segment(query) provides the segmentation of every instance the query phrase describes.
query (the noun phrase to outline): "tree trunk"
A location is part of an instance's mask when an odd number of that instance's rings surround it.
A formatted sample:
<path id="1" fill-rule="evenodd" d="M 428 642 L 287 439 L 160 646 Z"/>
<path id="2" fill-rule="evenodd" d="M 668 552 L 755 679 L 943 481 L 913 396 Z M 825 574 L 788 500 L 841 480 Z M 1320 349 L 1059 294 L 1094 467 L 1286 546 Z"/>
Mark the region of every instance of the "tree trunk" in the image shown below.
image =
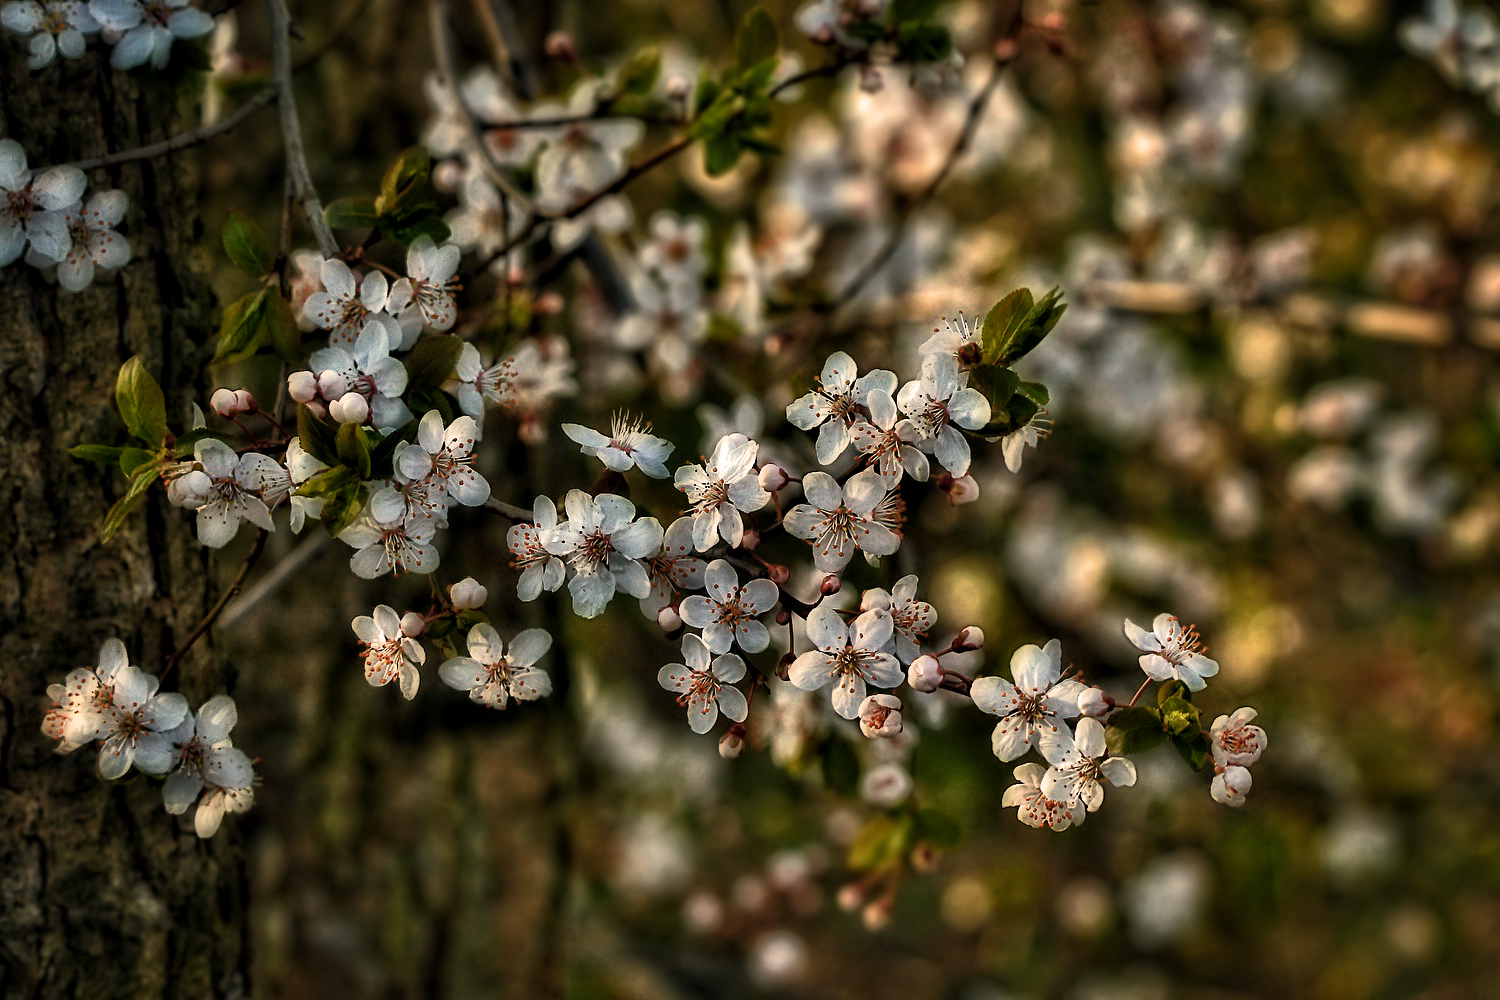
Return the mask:
<path id="1" fill-rule="evenodd" d="M 199 841 L 188 818 L 165 814 L 158 783 L 137 774 L 109 784 L 96 777 L 96 748 L 57 758 L 38 727 L 49 704 L 44 690 L 74 667 L 96 664 L 101 642 L 118 635 L 139 667 L 153 674 L 204 613 L 213 588 L 209 559 L 194 538 L 192 520 L 167 506 L 158 488 L 108 545 L 98 542 L 101 517 L 125 486 L 120 472 L 69 458 L 64 449 L 83 442 L 122 444 L 126 437 L 112 403 L 115 376 L 125 359 L 138 353 L 166 391 L 169 425 L 180 434 L 209 333 L 211 293 L 193 255 L 202 235 L 193 154 L 93 171 L 88 191 L 121 188 L 131 200 L 123 230 L 134 257 L 120 272 L 103 272 L 79 295 L 65 292 L 19 261 L 0 271 L 0 471 L 6 513 L 0 532 L 0 874 L 0 997 L 236 997 L 248 992 L 243 865 L 232 823 L 210 841 Z M 150 70 L 122 73 L 109 67 L 109 48 L 95 44 L 80 61 L 63 60 L 34 74 L 25 69 L 24 44 L 9 35 L 0 39 L 0 134 L 20 141 L 33 168 L 130 148 L 192 126 L 181 114 L 189 87 Z M 204 640 L 162 687 L 182 691 L 193 705 L 225 689 L 223 672 Z"/>

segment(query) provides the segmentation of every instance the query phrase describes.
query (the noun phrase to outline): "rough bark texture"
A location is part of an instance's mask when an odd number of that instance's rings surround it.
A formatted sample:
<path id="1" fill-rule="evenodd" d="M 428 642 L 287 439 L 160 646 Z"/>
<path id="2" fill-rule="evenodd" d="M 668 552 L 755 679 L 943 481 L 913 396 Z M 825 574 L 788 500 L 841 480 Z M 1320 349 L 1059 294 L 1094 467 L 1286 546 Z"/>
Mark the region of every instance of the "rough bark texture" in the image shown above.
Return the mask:
<path id="1" fill-rule="evenodd" d="M 20 262 L 0 271 L 0 492 L 6 508 L 0 538 L 0 997 L 233 997 L 247 990 L 243 867 L 232 829 L 200 842 L 185 819 L 164 814 L 158 782 L 135 775 L 107 784 L 95 775 L 95 751 L 57 758 L 37 727 L 48 704 L 44 689 L 74 667 L 95 663 L 102 640 L 118 635 L 136 663 L 153 674 L 203 614 L 212 585 L 207 557 L 192 537 L 192 521 L 166 506 L 159 489 L 110 544 L 98 541 L 100 518 L 125 484 L 119 472 L 66 457 L 65 448 L 83 442 L 126 443 L 113 403 L 113 381 L 123 361 L 138 353 L 167 392 L 169 423 L 179 432 L 212 317 L 211 293 L 193 257 L 201 236 L 192 154 L 92 172 L 89 191 L 119 187 L 131 198 L 124 231 L 133 249 L 133 261 L 118 273 L 102 272 L 83 294 L 66 293 Z M 103 47 L 31 74 L 14 36 L 0 50 L 0 134 L 20 141 L 33 167 L 134 147 L 191 126 L 179 114 L 188 87 L 157 74 L 115 72 Z M 204 641 L 163 685 L 197 702 L 224 689 L 224 676 Z"/>

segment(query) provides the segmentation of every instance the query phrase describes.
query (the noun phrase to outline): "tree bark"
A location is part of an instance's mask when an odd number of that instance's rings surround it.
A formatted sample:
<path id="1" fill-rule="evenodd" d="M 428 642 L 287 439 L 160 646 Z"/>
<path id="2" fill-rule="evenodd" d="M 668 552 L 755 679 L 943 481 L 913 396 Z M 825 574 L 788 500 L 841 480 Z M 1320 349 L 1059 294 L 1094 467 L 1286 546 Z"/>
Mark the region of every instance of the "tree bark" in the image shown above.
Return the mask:
<path id="1" fill-rule="evenodd" d="M 137 774 L 109 784 L 96 777 L 96 749 L 58 758 L 38 728 L 49 703 L 44 690 L 74 667 L 96 664 L 100 644 L 111 635 L 123 639 L 134 663 L 153 674 L 205 612 L 213 586 L 207 553 L 195 542 L 191 519 L 168 507 L 158 487 L 110 543 L 99 544 L 99 522 L 126 483 L 120 472 L 69 458 L 64 449 L 80 443 L 125 444 L 113 400 L 114 377 L 125 360 L 138 353 L 166 392 L 169 425 L 180 434 L 209 336 L 213 296 L 194 258 L 201 234 L 193 153 L 93 171 L 89 192 L 118 187 L 131 199 L 123 231 L 133 250 L 132 262 L 118 272 L 103 272 L 79 295 L 63 291 L 21 261 L 0 270 L 0 490 L 6 512 L 0 529 L 0 944 L 0 997 L 236 997 L 248 993 L 244 867 L 231 822 L 211 841 L 199 841 L 186 818 L 163 811 L 159 782 Z M 0 39 L 0 134 L 20 141 L 33 168 L 151 143 L 192 125 L 182 114 L 195 103 L 192 85 L 152 71 L 117 72 L 109 66 L 109 49 L 97 44 L 79 61 L 62 60 L 34 74 L 25 69 L 24 44 L 9 35 Z M 224 674 L 206 640 L 199 643 L 162 687 L 182 691 L 193 705 L 225 689 Z"/>

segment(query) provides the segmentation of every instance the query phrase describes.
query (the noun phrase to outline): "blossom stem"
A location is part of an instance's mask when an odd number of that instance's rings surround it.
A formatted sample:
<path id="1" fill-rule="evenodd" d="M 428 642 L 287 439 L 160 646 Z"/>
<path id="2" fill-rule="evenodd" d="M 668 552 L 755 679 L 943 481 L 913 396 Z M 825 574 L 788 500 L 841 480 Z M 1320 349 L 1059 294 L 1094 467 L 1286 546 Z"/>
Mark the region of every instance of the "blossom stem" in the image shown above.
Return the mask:
<path id="1" fill-rule="evenodd" d="M 241 590 L 247 576 L 263 553 L 268 532 L 258 528 L 255 540 L 235 576 L 218 600 L 181 644 L 165 661 L 159 676 L 164 681 L 197 640 L 203 636 L 219 617 L 229 603 Z"/>
<path id="2" fill-rule="evenodd" d="M 264 88 L 242 104 L 231 114 L 214 123 L 172 136 L 155 143 L 64 164 L 86 171 L 113 165 L 157 158 L 199 145 L 236 128 L 256 112 L 277 101 L 281 91 L 275 84 Z M 33 174 L 39 174 L 48 168 L 38 168 Z"/>
<path id="3" fill-rule="evenodd" d="M 1147 686 L 1151 683 L 1152 679 L 1148 677 L 1142 684 L 1126 707 L 1133 707 L 1141 695 L 1146 690 Z"/>
<path id="4" fill-rule="evenodd" d="M 504 502 L 492 496 L 483 504 L 483 508 L 515 522 L 532 522 L 534 517 L 533 512 L 525 508 Z"/>

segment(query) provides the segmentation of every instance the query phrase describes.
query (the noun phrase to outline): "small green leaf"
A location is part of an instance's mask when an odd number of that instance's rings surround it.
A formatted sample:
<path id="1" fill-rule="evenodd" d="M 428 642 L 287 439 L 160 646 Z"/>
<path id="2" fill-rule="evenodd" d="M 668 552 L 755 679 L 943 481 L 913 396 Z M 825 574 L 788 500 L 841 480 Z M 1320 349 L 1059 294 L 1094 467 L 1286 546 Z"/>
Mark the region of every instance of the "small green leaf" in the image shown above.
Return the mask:
<path id="1" fill-rule="evenodd" d="M 361 479 L 369 478 L 371 469 L 371 449 L 362 427 L 356 424 L 349 423 L 340 425 L 336 434 L 336 449 L 340 462 L 345 466 L 358 471 Z"/>
<path id="2" fill-rule="evenodd" d="M 337 465 L 320 471 L 307 479 L 295 492 L 300 496 L 329 498 L 353 485 L 358 485 L 362 481 L 356 470 L 341 465 Z"/>
<path id="3" fill-rule="evenodd" d="M 408 376 L 408 388 L 420 391 L 440 388 L 445 381 L 454 374 L 455 367 L 464 344 L 460 338 L 453 336 L 429 336 L 419 340 L 405 360 Z"/>
<path id="4" fill-rule="evenodd" d="M 269 343 L 279 357 L 289 364 L 300 364 L 303 358 L 301 334 L 290 302 L 278 293 L 269 294 L 265 315 Z"/>
<path id="5" fill-rule="evenodd" d="M 436 641 L 445 639 L 452 635 L 457 627 L 453 617 L 443 616 L 428 623 L 423 635 Z"/>
<path id="6" fill-rule="evenodd" d="M 897 58 L 904 62 L 917 63 L 936 63 L 948 58 L 953 48 L 951 38 L 946 28 L 938 24 L 908 22 L 899 25 L 897 32 Z"/>
<path id="7" fill-rule="evenodd" d="M 126 450 L 125 448 L 92 444 L 85 444 L 67 448 L 67 453 L 72 457 L 111 466 L 117 465 Z"/>
<path id="8" fill-rule="evenodd" d="M 424 235 L 430 237 L 434 243 L 442 243 L 451 237 L 451 229 L 443 220 L 436 218 L 424 218 L 408 223 L 399 223 L 388 226 L 383 224 L 380 229 L 383 235 L 404 246 L 408 246 Z"/>
<path id="9" fill-rule="evenodd" d="M 661 65 L 661 51 L 653 45 L 639 50 L 627 61 L 618 74 L 616 87 L 619 94 L 647 94 L 652 90 L 659 76 Z"/>
<path id="10" fill-rule="evenodd" d="M 374 227 L 379 214 L 372 199 L 356 197 L 349 197 L 336 200 L 328 204 L 324 210 L 325 222 L 333 229 L 369 229 Z"/>
<path id="11" fill-rule="evenodd" d="M 230 209 L 226 216 L 222 234 L 223 246 L 232 263 L 248 277 L 258 278 L 269 272 L 274 264 L 274 257 L 263 233 L 257 224 L 238 210 Z"/>
<path id="12" fill-rule="evenodd" d="M 109 541 L 122 525 L 131 512 L 143 501 L 147 492 L 152 484 L 157 481 L 165 462 L 157 461 L 137 468 L 131 478 L 126 492 L 108 511 L 101 527 L 100 543 Z"/>
<path id="13" fill-rule="evenodd" d="M 488 624 L 490 620 L 480 609 L 465 609 L 457 614 L 457 626 L 466 633 L 475 626 L 482 623 Z"/>
<path id="14" fill-rule="evenodd" d="M 1006 341 L 997 360 L 999 364 L 1012 365 L 1038 346 L 1056 325 L 1067 308 L 1066 304 L 1061 302 L 1062 293 L 1055 287 L 1031 308 L 1020 326 Z"/>
<path id="15" fill-rule="evenodd" d="M 334 433 L 320 420 L 311 411 L 306 404 L 299 404 L 297 422 L 299 442 L 305 451 L 326 465 L 333 466 L 339 464 Z"/>
<path id="16" fill-rule="evenodd" d="M 419 420 L 413 419 L 398 429 L 384 436 L 372 450 L 370 478 L 390 478 L 393 473 L 393 457 L 395 449 L 399 444 L 414 441 L 418 430 Z"/>
<path id="17" fill-rule="evenodd" d="M 119 373 L 116 386 L 116 402 L 123 421 L 130 432 L 153 449 L 159 449 L 163 444 L 167 430 L 165 400 L 159 384 L 146 370 L 138 354 L 128 360 Z"/>
<path id="18" fill-rule="evenodd" d="M 777 56 L 781 46 L 780 34 L 777 25 L 765 7 L 757 5 L 747 13 L 736 30 L 735 39 L 735 48 L 738 67 L 742 71 L 748 70 L 763 61 Z"/>
<path id="19" fill-rule="evenodd" d="M 913 835 L 915 839 L 928 842 L 940 850 L 950 850 L 958 845 L 961 839 L 961 829 L 957 821 L 945 812 L 931 807 L 918 809 L 915 817 Z"/>
<path id="20" fill-rule="evenodd" d="M 1143 706 L 1117 708 L 1108 718 L 1105 734 L 1107 747 L 1112 754 L 1126 755 L 1140 753 L 1158 746 L 1166 738 L 1161 715 L 1157 709 Z"/>
<path id="21" fill-rule="evenodd" d="M 1160 704 L 1163 724 L 1168 734 L 1176 738 L 1192 739 L 1201 729 L 1200 715 L 1196 707 L 1180 697 L 1169 697 Z"/>
<path id="22" fill-rule="evenodd" d="M 984 362 L 996 365 L 1005 344 L 1019 327 L 1034 305 L 1031 293 L 1028 288 L 1020 288 L 1011 292 L 995 304 L 986 314 L 981 329 L 981 338 Z"/>
<path id="23" fill-rule="evenodd" d="M 366 502 L 366 492 L 362 483 L 352 481 L 327 498 L 321 513 L 321 521 L 330 536 L 336 537 L 343 531 L 358 517 Z"/>
<path id="24" fill-rule="evenodd" d="M 700 117 L 713 105 L 718 101 L 722 90 L 721 83 L 709 76 L 705 72 L 698 80 L 694 96 L 693 107 L 695 117 Z"/>
<path id="25" fill-rule="evenodd" d="M 218 342 L 213 361 L 235 362 L 244 360 L 254 355 L 267 331 L 266 320 L 266 301 L 270 290 L 264 288 L 245 296 L 226 307 L 223 313 Z"/>
<path id="26" fill-rule="evenodd" d="M 127 476 L 131 476 L 146 463 L 151 462 L 158 457 L 156 453 L 143 449 L 131 447 L 122 448 L 122 453 L 118 461 L 118 468 Z"/>
<path id="27" fill-rule="evenodd" d="M 847 866 L 854 871 L 868 871 L 886 867 L 904 854 L 911 827 L 910 817 L 896 817 L 886 814 L 879 814 L 868 820 L 851 841 L 847 856 Z"/>
<path id="28" fill-rule="evenodd" d="M 1157 692 L 1158 705 L 1164 707 L 1166 702 L 1170 699 L 1181 699 L 1190 702 L 1191 695 L 1187 687 L 1181 680 L 1174 679 L 1163 683 Z"/>
<path id="29" fill-rule="evenodd" d="M 1201 770 L 1208 761 L 1210 754 L 1210 738 L 1200 731 L 1190 736 L 1186 735 L 1172 737 L 1172 744 L 1188 765 L 1195 770 Z"/>
<path id="30" fill-rule="evenodd" d="M 1050 393 L 1045 384 L 1038 382 L 1020 381 L 1016 390 L 1023 394 L 1039 407 L 1045 407 L 1050 401 Z"/>
<path id="31" fill-rule="evenodd" d="M 705 170 L 710 177 L 722 176 L 732 170 L 738 161 L 744 146 L 736 134 L 726 134 L 709 139 L 705 145 Z"/>
<path id="32" fill-rule="evenodd" d="M 425 146 L 417 145 L 404 150 L 386 171 L 381 184 L 381 192 L 374 204 L 375 211 L 380 214 L 394 212 L 401 202 L 424 188 L 431 168 L 430 156 Z"/>

